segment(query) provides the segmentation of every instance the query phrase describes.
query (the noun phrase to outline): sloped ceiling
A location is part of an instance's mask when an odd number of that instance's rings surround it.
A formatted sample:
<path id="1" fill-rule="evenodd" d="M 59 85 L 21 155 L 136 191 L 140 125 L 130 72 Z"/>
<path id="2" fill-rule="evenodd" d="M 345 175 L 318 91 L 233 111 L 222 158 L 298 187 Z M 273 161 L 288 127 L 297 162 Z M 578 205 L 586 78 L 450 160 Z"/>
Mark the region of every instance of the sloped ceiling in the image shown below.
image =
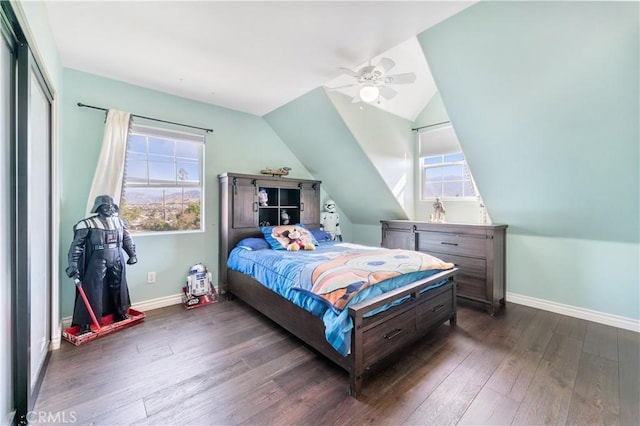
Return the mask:
<path id="1" fill-rule="evenodd" d="M 191 99 L 261 116 L 340 76 L 340 67 L 354 68 L 471 5 L 474 1 L 358 1 L 352 2 L 296 1 L 45 1 L 62 66 Z"/>
<path id="2" fill-rule="evenodd" d="M 482 2 L 418 36 L 445 106 L 475 178 L 495 222 L 509 224 L 509 233 L 638 243 L 640 237 L 639 110 L 639 58 L 638 2 Z"/>
<path id="3" fill-rule="evenodd" d="M 389 188 L 386 182 L 345 123 L 327 94 L 321 87 L 264 116 L 265 119 L 312 175 L 322 179 L 324 189 L 336 202 L 352 223 L 363 224 L 378 224 L 382 218 L 408 219 L 408 215 Z M 406 132 L 411 132 L 408 124 Z"/>

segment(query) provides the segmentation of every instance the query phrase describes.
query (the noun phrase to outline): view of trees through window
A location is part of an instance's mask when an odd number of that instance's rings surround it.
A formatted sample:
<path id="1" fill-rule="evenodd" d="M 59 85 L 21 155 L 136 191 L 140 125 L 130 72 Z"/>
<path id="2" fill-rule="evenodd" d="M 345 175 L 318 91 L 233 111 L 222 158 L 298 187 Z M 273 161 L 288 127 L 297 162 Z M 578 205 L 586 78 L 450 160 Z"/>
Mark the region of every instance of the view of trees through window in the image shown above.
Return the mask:
<path id="1" fill-rule="evenodd" d="M 131 232 L 138 233 L 146 232 L 191 231 L 201 229 L 202 181 L 202 168 L 203 146 L 202 137 L 140 126 L 135 126 L 128 137 L 125 173 L 120 211 L 121 216 L 128 222 Z"/>

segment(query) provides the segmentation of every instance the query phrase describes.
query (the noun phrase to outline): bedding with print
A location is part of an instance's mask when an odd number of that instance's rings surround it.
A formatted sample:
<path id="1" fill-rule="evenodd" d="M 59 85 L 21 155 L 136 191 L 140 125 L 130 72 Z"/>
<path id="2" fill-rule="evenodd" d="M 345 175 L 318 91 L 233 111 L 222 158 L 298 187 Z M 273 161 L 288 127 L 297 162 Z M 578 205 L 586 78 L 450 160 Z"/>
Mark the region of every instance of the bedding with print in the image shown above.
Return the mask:
<path id="1" fill-rule="evenodd" d="M 321 244 L 315 251 L 293 253 L 281 250 L 268 250 L 250 251 L 235 247 L 231 252 L 228 261 L 229 268 L 246 274 L 301 307 L 324 320 L 326 338 L 341 355 L 348 354 L 350 342 L 351 319 L 348 315 L 348 306 L 454 267 L 454 265 L 424 253 L 413 251 L 372 247 L 337 242 Z M 403 302 L 407 297 L 372 311 L 370 316 Z M 443 285 L 444 280 L 424 290 Z"/>

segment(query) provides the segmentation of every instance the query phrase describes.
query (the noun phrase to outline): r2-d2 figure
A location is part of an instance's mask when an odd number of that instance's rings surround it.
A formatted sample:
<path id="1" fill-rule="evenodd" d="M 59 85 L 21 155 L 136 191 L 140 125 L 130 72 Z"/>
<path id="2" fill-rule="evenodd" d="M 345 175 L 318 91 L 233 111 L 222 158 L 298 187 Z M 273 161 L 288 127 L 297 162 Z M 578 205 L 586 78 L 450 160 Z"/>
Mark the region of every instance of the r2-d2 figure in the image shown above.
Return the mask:
<path id="1" fill-rule="evenodd" d="M 330 234 L 333 241 L 342 241 L 341 229 L 339 224 L 340 220 L 339 213 L 337 212 L 336 205 L 334 201 L 329 199 L 324 202 L 324 210 L 321 214 L 320 221 L 321 229 Z"/>
<path id="2" fill-rule="evenodd" d="M 187 276 L 186 285 L 183 289 L 183 303 L 186 308 L 189 309 L 215 302 L 217 299 L 217 293 L 212 281 L 212 275 L 203 263 L 197 263 L 190 268 L 189 275 Z"/>
<path id="3" fill-rule="evenodd" d="M 190 273 L 187 278 L 187 293 L 192 296 L 199 296 L 207 294 L 211 294 L 212 284 L 212 275 L 202 263 L 199 263 L 192 266 L 190 270 Z"/>

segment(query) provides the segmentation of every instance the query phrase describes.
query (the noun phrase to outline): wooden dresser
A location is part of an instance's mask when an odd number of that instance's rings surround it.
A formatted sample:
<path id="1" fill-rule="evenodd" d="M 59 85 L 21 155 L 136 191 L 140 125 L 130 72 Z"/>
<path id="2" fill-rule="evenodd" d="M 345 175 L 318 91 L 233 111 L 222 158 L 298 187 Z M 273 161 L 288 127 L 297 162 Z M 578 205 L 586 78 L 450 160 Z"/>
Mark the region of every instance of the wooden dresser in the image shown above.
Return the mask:
<path id="1" fill-rule="evenodd" d="M 454 264 L 461 269 L 456 279 L 458 297 L 483 304 L 491 315 L 495 314 L 496 310 L 505 305 L 506 285 L 506 233 L 507 225 L 497 224 L 488 225 L 462 224 L 438 224 L 426 222 L 414 221 L 391 220 L 382 222 L 382 247 L 397 248 L 422 251 Z"/>

